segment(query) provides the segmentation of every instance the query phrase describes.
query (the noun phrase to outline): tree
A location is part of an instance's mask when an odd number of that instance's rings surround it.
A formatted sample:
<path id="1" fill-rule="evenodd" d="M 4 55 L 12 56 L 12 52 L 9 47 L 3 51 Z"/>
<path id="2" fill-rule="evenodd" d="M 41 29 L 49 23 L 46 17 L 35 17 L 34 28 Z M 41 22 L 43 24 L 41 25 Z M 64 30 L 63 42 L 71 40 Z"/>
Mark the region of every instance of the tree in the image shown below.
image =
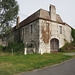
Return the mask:
<path id="1" fill-rule="evenodd" d="M 13 0 L 0 0 L 0 34 L 5 34 L 7 31 L 11 29 L 13 22 L 17 21 L 16 20 L 19 8 L 19 4 L 18 6 L 17 1 Z"/>
<path id="2" fill-rule="evenodd" d="M 74 42 L 75 40 L 75 29 L 72 29 L 71 34 L 73 38 Z"/>

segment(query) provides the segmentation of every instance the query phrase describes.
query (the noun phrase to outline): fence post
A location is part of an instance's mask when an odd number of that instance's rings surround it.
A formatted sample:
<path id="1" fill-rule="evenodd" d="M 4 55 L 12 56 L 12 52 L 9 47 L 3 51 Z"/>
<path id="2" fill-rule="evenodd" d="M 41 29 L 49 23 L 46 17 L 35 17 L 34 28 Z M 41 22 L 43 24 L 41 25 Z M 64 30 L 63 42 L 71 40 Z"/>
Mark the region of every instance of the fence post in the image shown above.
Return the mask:
<path id="1" fill-rule="evenodd" d="M 35 48 L 33 48 L 34 54 L 35 52 Z"/>

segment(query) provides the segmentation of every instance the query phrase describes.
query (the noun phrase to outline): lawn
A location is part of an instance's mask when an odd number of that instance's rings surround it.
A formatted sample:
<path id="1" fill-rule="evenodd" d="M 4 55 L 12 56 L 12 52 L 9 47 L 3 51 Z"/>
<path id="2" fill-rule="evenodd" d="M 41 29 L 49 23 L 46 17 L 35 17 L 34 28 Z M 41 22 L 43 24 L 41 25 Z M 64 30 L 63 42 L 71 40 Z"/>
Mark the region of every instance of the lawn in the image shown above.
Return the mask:
<path id="1" fill-rule="evenodd" d="M 56 64 L 64 61 L 68 59 L 72 58 L 72 56 L 70 56 L 59 54 L 42 54 L 44 55 L 36 54 L 31 54 L 29 55 L 24 55 L 10 56 L 0 56 L 0 75 L 11 75 L 23 72 L 32 70 L 41 68 L 53 65 L 54 64 Z"/>
<path id="2" fill-rule="evenodd" d="M 74 53 L 75 51 L 75 50 L 71 50 L 73 51 L 62 51 L 58 53 Z"/>

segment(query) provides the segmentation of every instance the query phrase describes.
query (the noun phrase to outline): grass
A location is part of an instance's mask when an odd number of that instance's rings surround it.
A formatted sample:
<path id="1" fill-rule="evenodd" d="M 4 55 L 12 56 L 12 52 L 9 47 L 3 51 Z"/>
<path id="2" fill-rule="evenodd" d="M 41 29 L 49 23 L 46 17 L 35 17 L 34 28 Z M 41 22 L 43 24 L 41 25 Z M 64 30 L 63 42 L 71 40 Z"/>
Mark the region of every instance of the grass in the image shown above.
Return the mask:
<path id="1" fill-rule="evenodd" d="M 53 65 L 54 64 L 56 64 L 66 60 L 72 58 L 72 56 L 63 55 L 59 54 L 42 54 L 44 55 L 36 54 L 32 54 L 28 55 L 25 55 L 27 56 L 23 55 L 11 56 L 0 56 L 0 75 L 11 75 L 23 72 L 32 70 L 41 68 Z"/>
<path id="2" fill-rule="evenodd" d="M 72 51 L 62 51 L 57 53 L 74 53 L 75 51 L 75 50 L 70 50 Z"/>
<path id="3" fill-rule="evenodd" d="M 21 54 L 16 53 L 16 52 L 12 54 L 11 52 L 1 52 L 0 50 L 0 56 L 8 56 L 19 55 L 23 55 Z"/>

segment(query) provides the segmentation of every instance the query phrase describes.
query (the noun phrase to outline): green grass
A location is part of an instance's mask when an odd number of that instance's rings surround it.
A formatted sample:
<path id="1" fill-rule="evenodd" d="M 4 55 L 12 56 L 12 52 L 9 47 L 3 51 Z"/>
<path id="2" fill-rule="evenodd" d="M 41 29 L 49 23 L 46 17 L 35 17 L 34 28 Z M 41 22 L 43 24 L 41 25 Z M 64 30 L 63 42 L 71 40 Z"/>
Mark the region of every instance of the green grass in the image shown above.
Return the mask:
<path id="1" fill-rule="evenodd" d="M 11 75 L 23 72 L 32 70 L 41 68 L 53 65 L 54 64 L 56 64 L 66 60 L 72 58 L 72 56 L 63 55 L 59 54 L 42 54 L 44 55 L 36 54 L 29 54 L 31 55 L 26 55 L 25 57 L 25 55 L 11 56 L 0 56 L 0 75 Z"/>
<path id="2" fill-rule="evenodd" d="M 70 50 L 72 51 L 62 51 L 57 53 L 74 53 L 75 51 L 75 50 Z"/>

